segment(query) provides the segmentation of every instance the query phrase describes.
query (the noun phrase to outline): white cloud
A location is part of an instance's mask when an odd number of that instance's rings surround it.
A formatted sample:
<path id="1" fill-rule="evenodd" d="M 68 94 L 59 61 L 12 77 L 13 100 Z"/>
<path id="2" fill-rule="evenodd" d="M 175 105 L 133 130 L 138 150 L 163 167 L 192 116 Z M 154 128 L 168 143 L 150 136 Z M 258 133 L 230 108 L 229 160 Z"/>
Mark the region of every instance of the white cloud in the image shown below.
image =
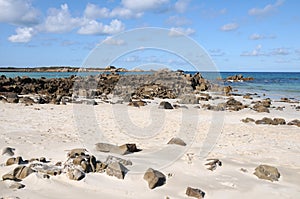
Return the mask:
<path id="1" fill-rule="evenodd" d="M 267 5 L 263 8 L 253 8 L 248 11 L 248 14 L 252 16 L 262 16 L 267 15 L 273 12 L 284 3 L 284 0 L 278 0 L 274 3 L 276 4 L 269 4 Z"/>
<path id="2" fill-rule="evenodd" d="M 126 43 L 124 40 L 120 39 L 114 39 L 113 37 L 109 36 L 107 37 L 105 37 L 107 38 L 103 40 L 103 43 L 110 45 L 114 45 L 118 46 L 125 45 Z"/>
<path id="3" fill-rule="evenodd" d="M 250 34 L 249 39 L 253 40 L 268 39 L 274 39 L 277 37 L 275 35 L 271 35 L 267 36 L 268 35 L 263 35 L 256 33 L 255 33 L 251 35 Z"/>
<path id="4" fill-rule="evenodd" d="M 78 33 L 81 34 L 101 34 L 99 35 L 108 34 L 115 34 L 120 32 L 124 30 L 125 29 L 125 25 L 120 21 L 116 19 L 114 20 L 112 20 L 109 25 L 105 25 L 95 20 L 92 20 L 87 23 L 78 30 Z"/>
<path id="5" fill-rule="evenodd" d="M 186 28 L 186 29 L 179 27 L 175 28 L 171 28 L 169 34 L 169 36 L 177 36 L 190 35 L 195 33 L 195 30 L 190 28 Z"/>
<path id="6" fill-rule="evenodd" d="M 82 19 L 78 18 L 73 18 L 70 13 L 67 4 L 63 4 L 60 9 L 51 8 L 49 11 L 48 15 L 44 23 L 40 28 L 42 31 L 54 33 L 61 33 L 68 32 L 82 25 L 83 21 Z"/>
<path id="7" fill-rule="evenodd" d="M 221 28 L 222 31 L 231 31 L 235 30 L 240 26 L 236 23 L 230 23 L 223 25 Z"/>
<path id="8" fill-rule="evenodd" d="M 174 7 L 177 12 L 182 13 L 186 12 L 187 9 L 190 2 L 190 0 L 179 0 L 175 3 Z"/>
<path id="9" fill-rule="evenodd" d="M 143 12 L 142 11 L 154 10 L 158 10 L 163 7 L 167 5 L 169 2 L 169 0 L 122 0 L 122 5 L 126 8 L 130 9 L 131 10 Z"/>
<path id="10" fill-rule="evenodd" d="M 25 26 L 33 25 L 39 23 L 39 11 L 31 5 L 30 1 L 26 0 L 0 0 L 0 22 L 8 23 L 16 25 L 20 25 Z"/>
<path id="11" fill-rule="evenodd" d="M 15 43 L 25 43 L 29 42 L 32 38 L 34 34 L 34 29 L 30 27 L 26 27 L 24 28 L 17 28 L 16 30 L 16 34 L 9 37 L 8 40 Z"/>
<path id="12" fill-rule="evenodd" d="M 89 19 L 106 18 L 126 18 L 124 19 L 133 18 L 137 18 L 142 16 L 144 14 L 141 12 L 134 12 L 131 10 L 127 8 L 121 7 L 117 7 L 111 10 L 107 8 L 103 7 L 100 7 L 94 4 L 88 3 L 84 11 L 84 16 Z"/>
<path id="13" fill-rule="evenodd" d="M 276 48 L 272 50 L 271 53 L 273 55 L 288 55 L 291 53 L 287 50 L 289 49 L 283 48 Z"/>
<path id="14" fill-rule="evenodd" d="M 245 52 L 240 55 L 242 56 L 264 56 L 268 55 L 266 54 L 262 52 L 261 53 L 262 45 L 260 44 L 258 45 L 257 45 L 255 49 L 250 52 Z"/>
<path id="15" fill-rule="evenodd" d="M 191 23 L 191 21 L 184 17 L 174 16 L 170 16 L 166 21 L 167 23 L 172 25 L 179 26 L 187 25 Z"/>

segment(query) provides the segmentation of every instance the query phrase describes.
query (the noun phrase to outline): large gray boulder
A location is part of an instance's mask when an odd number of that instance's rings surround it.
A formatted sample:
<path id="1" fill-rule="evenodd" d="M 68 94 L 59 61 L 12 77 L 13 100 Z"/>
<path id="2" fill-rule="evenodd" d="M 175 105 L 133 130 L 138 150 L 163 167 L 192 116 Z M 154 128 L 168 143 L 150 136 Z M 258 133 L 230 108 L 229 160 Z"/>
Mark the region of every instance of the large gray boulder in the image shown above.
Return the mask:
<path id="1" fill-rule="evenodd" d="M 165 184 L 166 180 L 166 178 L 164 174 L 157 170 L 155 170 L 151 168 L 149 168 L 145 173 L 143 178 L 148 182 L 148 187 L 151 189 L 153 189 L 159 186 L 161 186 Z"/>

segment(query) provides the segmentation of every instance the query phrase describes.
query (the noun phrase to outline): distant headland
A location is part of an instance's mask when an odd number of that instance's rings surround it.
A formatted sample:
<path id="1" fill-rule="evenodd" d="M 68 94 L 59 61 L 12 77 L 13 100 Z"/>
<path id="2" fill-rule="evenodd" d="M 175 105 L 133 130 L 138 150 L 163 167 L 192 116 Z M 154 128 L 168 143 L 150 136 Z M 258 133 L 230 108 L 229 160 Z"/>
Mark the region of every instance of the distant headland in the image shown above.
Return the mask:
<path id="1" fill-rule="evenodd" d="M 63 66 L 49 66 L 47 67 L 0 67 L 0 72 L 80 72 L 84 71 L 89 72 L 126 72 L 130 70 L 123 68 L 118 68 L 114 66 L 108 66 L 104 68 L 83 68 L 79 67 Z"/>

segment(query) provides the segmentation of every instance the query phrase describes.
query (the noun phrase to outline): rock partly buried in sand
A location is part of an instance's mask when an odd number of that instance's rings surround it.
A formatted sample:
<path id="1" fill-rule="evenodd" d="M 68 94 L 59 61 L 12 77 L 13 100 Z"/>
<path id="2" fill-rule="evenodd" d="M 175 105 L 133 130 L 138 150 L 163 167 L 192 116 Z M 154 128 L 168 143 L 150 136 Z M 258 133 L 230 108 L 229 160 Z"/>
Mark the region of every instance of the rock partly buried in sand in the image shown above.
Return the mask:
<path id="1" fill-rule="evenodd" d="M 2 176 L 2 177 L 3 180 L 7 180 L 20 181 L 20 180 L 16 178 L 16 177 L 11 174 L 6 174 Z"/>
<path id="2" fill-rule="evenodd" d="M 242 122 L 247 123 L 251 122 L 255 122 L 255 120 L 251 118 L 247 117 L 247 118 L 241 120 Z"/>
<path id="3" fill-rule="evenodd" d="M 108 165 L 114 162 L 118 162 L 126 166 L 128 165 L 132 165 L 132 162 L 130 160 L 126 160 L 118 157 L 109 155 L 106 160 L 105 163 L 106 164 Z"/>
<path id="4" fill-rule="evenodd" d="M 216 169 L 218 165 L 219 166 L 222 166 L 222 162 L 218 159 L 207 159 L 207 161 L 210 161 L 204 165 L 208 166 L 207 169 L 212 171 Z"/>
<path id="5" fill-rule="evenodd" d="M 85 173 L 78 169 L 70 169 L 67 174 L 67 175 L 69 178 L 69 179 L 78 181 L 82 180 L 85 176 Z"/>
<path id="6" fill-rule="evenodd" d="M 13 176 L 18 179 L 21 180 L 25 178 L 30 175 L 30 174 L 34 172 L 35 171 L 30 168 L 26 166 L 20 166 L 16 167 L 13 171 Z"/>
<path id="7" fill-rule="evenodd" d="M 12 183 L 9 187 L 11 189 L 21 189 L 25 187 L 25 185 L 17 182 Z"/>
<path id="8" fill-rule="evenodd" d="M 145 173 L 143 178 L 148 182 L 148 186 L 150 189 L 154 189 L 156 187 L 164 185 L 166 181 L 166 178 L 164 174 L 159 171 L 155 170 L 151 168 L 149 168 Z"/>
<path id="9" fill-rule="evenodd" d="M 2 151 L 2 155 L 8 154 L 6 155 L 13 156 L 14 154 L 14 150 L 16 149 L 9 147 L 5 147 Z"/>
<path id="10" fill-rule="evenodd" d="M 136 146 L 135 144 L 125 144 L 120 146 L 114 145 L 107 143 L 99 143 L 95 144 L 97 152 L 98 151 L 108 153 L 113 153 L 117 154 L 122 155 L 128 154 L 140 151 Z"/>
<path id="11" fill-rule="evenodd" d="M 195 198 L 200 199 L 204 198 L 205 194 L 206 193 L 201 190 L 196 188 L 188 187 L 187 187 L 186 191 L 186 195 L 190 197 L 194 197 Z"/>
<path id="12" fill-rule="evenodd" d="M 280 172 L 279 174 L 278 169 L 272 166 L 266 165 L 258 165 L 260 166 L 256 167 L 254 174 L 255 175 L 259 178 L 262 179 L 269 180 L 273 182 L 274 181 L 278 181 L 278 180 L 280 177 Z"/>
<path id="13" fill-rule="evenodd" d="M 167 144 L 174 144 L 182 146 L 186 146 L 186 143 L 181 139 L 177 137 L 175 137 L 171 139 Z"/>
<path id="14" fill-rule="evenodd" d="M 124 179 L 125 176 L 128 171 L 129 171 L 125 166 L 118 162 L 114 162 L 110 164 L 109 164 L 106 169 L 106 174 L 110 176 L 114 176 L 118 178 L 119 179 Z"/>
<path id="15" fill-rule="evenodd" d="M 173 109 L 173 107 L 170 103 L 166 101 L 162 101 L 159 105 L 159 108 L 162 109 Z"/>
<path id="16" fill-rule="evenodd" d="M 199 98 L 197 96 L 193 95 L 184 95 L 178 98 L 180 99 L 179 103 L 182 104 L 198 104 L 199 102 Z"/>
<path id="17" fill-rule="evenodd" d="M 287 123 L 289 124 L 286 125 L 294 125 L 300 127 L 300 120 L 296 119 L 294 120 L 293 120 Z"/>
<path id="18" fill-rule="evenodd" d="M 68 157 L 70 158 L 74 158 L 78 156 L 85 155 L 85 153 L 88 151 L 84 148 L 75 148 L 77 149 L 73 149 L 68 153 Z"/>
<path id="19" fill-rule="evenodd" d="M 273 119 L 265 117 L 260 120 L 256 120 L 255 123 L 256 124 L 260 124 L 275 125 L 285 125 L 286 123 L 284 119 L 282 118 L 275 118 Z"/>
<path id="20" fill-rule="evenodd" d="M 17 165 L 23 164 L 27 164 L 28 162 L 28 160 L 23 160 L 21 156 L 19 156 L 15 158 L 14 157 L 10 158 L 6 161 L 6 166 L 8 166 L 14 164 L 19 164 Z"/>
<path id="21" fill-rule="evenodd" d="M 128 106 L 138 107 L 142 106 L 146 106 L 147 104 L 147 102 L 140 100 L 136 101 L 133 101 L 129 102 Z"/>

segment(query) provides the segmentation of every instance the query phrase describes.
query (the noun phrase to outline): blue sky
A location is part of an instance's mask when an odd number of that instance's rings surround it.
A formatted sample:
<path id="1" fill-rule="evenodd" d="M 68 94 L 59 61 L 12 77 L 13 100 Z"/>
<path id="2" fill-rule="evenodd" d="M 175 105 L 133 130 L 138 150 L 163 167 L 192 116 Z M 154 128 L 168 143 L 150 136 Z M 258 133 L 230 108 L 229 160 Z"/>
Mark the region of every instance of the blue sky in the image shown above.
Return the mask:
<path id="1" fill-rule="evenodd" d="M 250 1 L 234 0 L 221 1 L 217 0 L 115 0 L 29 0 L 0 0 L 0 50 L 1 54 L 0 66 L 23 66 L 27 67 L 64 65 L 69 66 L 81 66 L 94 48 L 104 43 L 117 47 L 126 46 L 129 42 L 114 36 L 138 28 L 154 27 L 163 28 L 168 31 L 170 38 L 178 37 L 178 31 L 200 45 L 209 55 L 220 71 L 300 71 L 300 0 L 254 0 Z M 139 52 L 134 51 L 118 58 L 114 63 L 119 67 L 133 68 L 141 64 L 161 64 L 172 69 L 185 68 L 186 62 L 169 53 L 152 50 L 146 51 L 145 49 Z"/>

